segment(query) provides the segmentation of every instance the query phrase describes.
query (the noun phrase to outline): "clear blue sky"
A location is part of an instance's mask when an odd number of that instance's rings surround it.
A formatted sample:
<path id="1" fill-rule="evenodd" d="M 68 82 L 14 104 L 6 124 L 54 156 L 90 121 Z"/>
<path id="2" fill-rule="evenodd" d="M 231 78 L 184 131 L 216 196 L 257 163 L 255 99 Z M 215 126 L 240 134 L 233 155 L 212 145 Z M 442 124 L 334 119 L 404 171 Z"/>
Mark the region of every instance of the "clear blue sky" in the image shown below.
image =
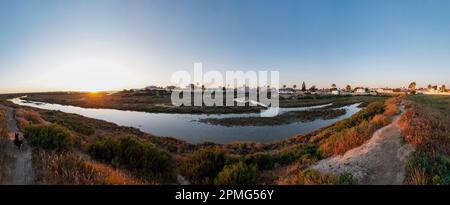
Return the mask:
<path id="1" fill-rule="evenodd" d="M 295 0 L 291 1 L 251 0 L 147 0 L 51 0 L 1 0 L 0 8 L 0 92 L 107 89 L 133 88 L 148 85 L 169 84 L 170 76 L 174 71 L 182 69 L 191 70 L 194 62 L 203 62 L 206 70 L 279 70 L 282 84 L 299 84 L 305 80 L 308 86 L 328 87 L 333 83 L 343 88 L 347 83 L 353 86 L 390 87 L 406 86 L 411 81 L 416 81 L 420 87 L 432 84 L 450 84 L 450 0 Z"/>

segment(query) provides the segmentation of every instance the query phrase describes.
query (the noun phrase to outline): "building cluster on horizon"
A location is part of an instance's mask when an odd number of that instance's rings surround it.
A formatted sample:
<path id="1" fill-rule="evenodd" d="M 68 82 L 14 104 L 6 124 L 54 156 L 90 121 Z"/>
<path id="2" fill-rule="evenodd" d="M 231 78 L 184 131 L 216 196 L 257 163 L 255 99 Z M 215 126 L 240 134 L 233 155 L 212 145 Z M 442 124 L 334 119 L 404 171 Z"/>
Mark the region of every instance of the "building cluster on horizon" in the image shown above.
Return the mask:
<path id="1" fill-rule="evenodd" d="M 441 95 L 450 95 L 450 90 L 444 85 L 436 86 L 429 85 L 425 88 L 416 88 L 415 82 L 412 82 L 408 87 L 394 88 L 386 87 L 382 88 L 356 87 L 352 88 L 349 84 L 344 88 L 338 88 L 334 83 L 328 88 L 317 88 L 314 85 L 307 89 L 304 81 L 300 89 L 295 84 L 291 87 L 284 85 L 277 89 L 269 86 L 261 87 L 252 87 L 244 85 L 236 88 L 229 87 L 223 87 L 213 88 L 192 84 L 190 84 L 182 88 L 174 86 L 169 86 L 163 87 L 154 85 L 139 89 L 124 90 L 123 92 L 131 92 L 137 94 L 153 93 L 166 94 L 170 93 L 173 89 L 190 90 L 198 90 L 200 91 L 221 89 L 227 92 L 234 91 L 242 92 L 257 91 L 264 88 L 272 92 L 278 92 L 282 98 L 300 98 L 309 95 L 317 95 L 321 96 L 334 95 L 338 96 L 359 95 L 389 95 L 405 93 L 406 94 L 418 94 Z"/>

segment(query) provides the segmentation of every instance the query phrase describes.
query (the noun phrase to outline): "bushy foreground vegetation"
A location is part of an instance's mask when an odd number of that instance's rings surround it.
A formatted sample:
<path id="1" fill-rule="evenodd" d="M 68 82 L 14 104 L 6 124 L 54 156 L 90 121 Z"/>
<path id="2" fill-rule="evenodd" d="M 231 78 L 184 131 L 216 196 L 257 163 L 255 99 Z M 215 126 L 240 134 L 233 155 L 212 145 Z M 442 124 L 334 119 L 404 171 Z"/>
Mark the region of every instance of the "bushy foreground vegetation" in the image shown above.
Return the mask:
<path id="1" fill-rule="evenodd" d="M 256 184 L 257 178 L 257 173 L 258 169 L 256 165 L 253 164 L 249 165 L 241 161 L 230 165 L 226 165 L 221 172 L 219 172 L 214 182 L 215 185 L 249 185 Z"/>
<path id="2" fill-rule="evenodd" d="M 258 170 L 257 165 L 253 164 L 248 165 L 240 159 L 225 154 L 224 150 L 218 147 L 208 147 L 197 151 L 188 156 L 182 163 L 181 166 L 182 173 L 189 179 L 192 184 L 206 184 L 229 185 L 251 185 L 257 183 L 257 177 Z"/>
<path id="3" fill-rule="evenodd" d="M 67 130 L 65 128 L 55 124 L 48 125 L 30 125 L 24 128 L 24 135 L 30 145 L 46 150 L 53 150 L 60 151 L 69 150 L 73 149 L 74 145 L 74 141 Z"/>
<path id="4" fill-rule="evenodd" d="M 226 163 L 227 159 L 225 152 L 221 149 L 217 147 L 211 148 L 206 148 L 196 151 L 190 155 L 182 162 L 181 166 L 181 170 L 185 176 L 189 179 L 192 184 L 213 184 L 214 180 L 217 176 L 219 172 L 223 169 Z"/>
<path id="5" fill-rule="evenodd" d="M 109 138 L 98 139 L 91 144 L 88 152 L 93 158 L 104 162 L 118 168 L 122 167 L 146 179 L 157 180 L 161 179 L 166 180 L 173 180 L 175 176 L 174 169 L 174 164 L 170 155 L 166 152 L 157 148 L 150 142 L 140 140 L 133 136 L 125 136 L 113 139 Z"/>
<path id="6" fill-rule="evenodd" d="M 40 111 L 32 112 L 22 112 L 25 135 L 32 146 L 39 148 L 35 155 L 43 160 L 35 159 L 39 168 L 39 177 L 44 183 L 53 184 L 123 184 L 148 182 L 165 183 L 173 183 L 177 172 L 186 177 L 191 184 L 245 185 L 262 183 L 261 176 L 263 172 L 275 171 L 284 166 L 296 165 L 300 171 L 290 180 L 294 184 L 352 184 L 356 183 L 350 174 L 335 175 L 322 173 L 312 170 L 308 170 L 308 166 L 319 160 L 329 156 L 342 153 L 365 142 L 376 129 L 390 122 L 390 116 L 398 112 L 395 102 L 384 102 L 384 98 L 380 98 L 355 115 L 348 119 L 337 123 L 311 136 L 315 137 L 302 139 L 300 143 L 291 143 L 280 146 L 271 144 L 263 145 L 256 143 L 244 143 L 238 146 L 239 152 L 230 149 L 230 145 L 183 145 L 181 150 L 163 138 L 153 137 L 148 137 L 135 129 L 130 129 L 76 115 L 57 112 Z M 94 162 L 78 152 L 87 151 L 91 158 L 99 162 Z M 84 138 L 83 146 L 79 146 L 79 138 Z M 99 170 L 110 173 L 102 176 Z M 70 172 L 74 172 L 76 176 L 66 176 Z M 329 148 L 329 146 L 338 147 L 337 151 Z M 45 126 L 45 121 L 54 123 Z M 276 179 L 272 179 L 266 183 L 273 183 Z M 130 175 L 118 170 L 126 170 Z M 169 150 L 174 157 L 167 152 L 162 150 Z M 55 177 L 51 180 L 52 172 Z M 273 174 L 275 178 L 280 176 Z M 37 123 L 41 125 L 30 125 Z"/>
<path id="7" fill-rule="evenodd" d="M 277 151 L 270 154 L 268 153 L 261 152 L 245 155 L 244 159 L 247 164 L 256 164 L 260 170 L 267 170 L 272 169 L 277 166 L 290 164 L 295 162 L 299 165 L 307 165 L 322 158 L 321 154 L 318 150 L 317 146 L 313 144 L 300 144 L 290 147 L 281 149 Z"/>
<path id="8" fill-rule="evenodd" d="M 343 173 L 339 175 L 337 175 L 326 173 L 322 173 L 316 170 L 308 169 L 304 170 L 303 170 L 292 178 L 289 179 L 289 181 L 285 181 L 286 184 L 305 185 L 352 185 L 357 184 L 357 181 L 351 174 L 347 173 Z"/>
<path id="9" fill-rule="evenodd" d="M 37 179 L 41 184 L 52 185 L 115 185 L 138 184 L 142 184 L 147 183 L 132 177 L 128 174 L 105 165 L 87 160 L 73 152 L 55 152 L 40 150 L 35 150 L 33 156 L 33 161 L 37 174 Z"/>
<path id="10" fill-rule="evenodd" d="M 441 184 L 450 185 L 450 116 L 447 114 L 450 113 L 450 96 L 411 96 L 409 105 L 407 110 L 400 120 L 400 124 L 403 129 L 402 131 L 406 141 L 415 147 L 416 151 L 408 160 L 406 183 L 418 185 L 433 184 Z"/>
<path id="11" fill-rule="evenodd" d="M 237 156 L 231 156 L 218 147 L 208 148 L 195 152 L 184 160 L 181 167 L 183 175 L 187 177 L 193 184 L 243 184 L 252 184 L 241 178 L 250 179 L 258 179 L 255 181 L 260 183 L 268 177 L 268 183 L 272 180 L 282 184 L 356 184 L 357 180 L 348 173 L 343 173 L 339 175 L 328 174 L 313 170 L 309 170 L 308 167 L 317 161 L 333 155 L 341 154 L 366 142 L 376 130 L 392 122 L 392 117 L 400 113 L 399 106 L 400 98 L 393 98 L 386 100 L 381 100 L 372 102 L 359 112 L 351 117 L 335 124 L 313 135 L 308 138 L 300 139 L 294 143 L 288 144 L 284 146 L 280 146 L 275 149 L 268 148 L 271 151 L 263 151 L 268 147 L 248 144 L 242 144 L 239 146 L 234 146 L 234 151 L 238 147 L 239 153 L 244 153 Z M 253 173 L 253 169 L 258 169 L 254 176 L 241 175 L 239 170 L 248 170 L 244 173 Z M 250 149 L 249 150 L 248 146 L 256 148 L 262 151 L 248 153 Z M 283 174 L 283 170 L 293 168 L 294 169 Z M 234 174 L 224 174 L 233 170 Z M 267 170 L 270 174 L 262 176 Z M 269 179 L 274 176 L 276 179 Z M 282 176 L 278 176 L 280 171 Z"/>
<path id="12" fill-rule="evenodd" d="M 24 128 L 24 135 L 30 145 L 34 147 L 33 156 L 33 164 L 36 171 L 37 179 L 38 183 L 44 184 L 71 185 L 99 185 L 103 184 L 107 185 L 120 184 L 141 184 L 150 182 L 137 179 L 121 171 L 102 164 L 91 161 L 74 151 L 74 141 L 69 131 L 63 127 L 55 124 L 41 125 L 36 124 L 34 125 L 29 125 Z"/>
<path id="13" fill-rule="evenodd" d="M 6 112 L 4 109 L 0 109 L 0 185 L 6 179 L 6 175 L 7 171 L 8 168 L 7 163 L 9 159 L 9 156 L 6 151 L 6 144 L 8 141 L 7 136 L 8 138 L 8 133 L 7 116 Z"/>
<path id="14" fill-rule="evenodd" d="M 425 152 L 421 151 L 417 151 L 409 158 L 407 168 L 408 172 L 408 176 L 405 183 L 416 185 L 427 185 L 431 184 L 438 185 L 450 185 L 450 157 L 442 154 L 430 155 Z"/>

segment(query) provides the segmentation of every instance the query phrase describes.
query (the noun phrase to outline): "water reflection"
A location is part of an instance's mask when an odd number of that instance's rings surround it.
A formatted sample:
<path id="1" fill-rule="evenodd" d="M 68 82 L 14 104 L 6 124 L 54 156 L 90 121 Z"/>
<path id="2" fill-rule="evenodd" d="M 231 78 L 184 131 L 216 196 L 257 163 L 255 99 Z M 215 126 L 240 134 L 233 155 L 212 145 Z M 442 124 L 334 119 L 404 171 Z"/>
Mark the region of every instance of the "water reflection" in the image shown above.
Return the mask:
<path id="1" fill-rule="evenodd" d="M 348 117 L 359 111 L 358 104 L 353 104 L 342 108 L 347 110 L 346 114 L 333 119 L 325 120 L 317 120 L 309 122 L 297 122 L 289 124 L 272 126 L 239 126 L 229 127 L 218 125 L 207 124 L 198 122 L 199 119 L 212 118 L 247 117 L 260 116 L 260 113 L 224 114 L 200 114 L 151 113 L 132 111 L 126 111 L 110 109 L 97 109 L 38 102 L 26 101 L 19 98 L 10 100 L 15 104 L 50 110 L 57 110 L 68 113 L 73 113 L 92 118 L 108 121 L 123 126 L 135 127 L 145 132 L 155 135 L 172 137 L 184 140 L 193 143 L 200 143 L 206 141 L 220 143 L 226 143 L 238 141 L 246 141 L 267 142 L 284 139 L 288 138 L 296 134 L 303 134 L 331 124 L 337 121 Z M 279 108 L 280 113 L 305 110 L 323 107 L 327 105 L 326 105 L 299 108 Z"/>

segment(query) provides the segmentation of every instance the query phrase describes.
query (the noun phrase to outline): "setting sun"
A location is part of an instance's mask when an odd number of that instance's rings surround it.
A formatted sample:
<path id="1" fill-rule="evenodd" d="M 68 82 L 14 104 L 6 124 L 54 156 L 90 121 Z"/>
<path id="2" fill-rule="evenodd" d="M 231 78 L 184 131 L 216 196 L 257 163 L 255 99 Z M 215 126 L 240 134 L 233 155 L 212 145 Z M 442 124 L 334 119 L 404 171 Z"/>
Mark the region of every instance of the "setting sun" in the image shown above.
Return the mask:
<path id="1" fill-rule="evenodd" d="M 59 88 L 64 90 L 85 91 L 94 92 L 116 90 L 132 86 L 138 82 L 143 80 L 145 76 L 138 75 L 136 70 L 134 68 L 135 63 L 130 60 L 128 56 L 120 55 L 120 52 L 115 52 L 112 50 L 103 50 L 87 48 L 85 49 L 81 49 L 77 52 L 71 52 L 60 57 L 58 61 L 50 62 L 51 68 L 42 72 L 43 78 L 47 82 L 52 84 L 52 87 Z"/>

